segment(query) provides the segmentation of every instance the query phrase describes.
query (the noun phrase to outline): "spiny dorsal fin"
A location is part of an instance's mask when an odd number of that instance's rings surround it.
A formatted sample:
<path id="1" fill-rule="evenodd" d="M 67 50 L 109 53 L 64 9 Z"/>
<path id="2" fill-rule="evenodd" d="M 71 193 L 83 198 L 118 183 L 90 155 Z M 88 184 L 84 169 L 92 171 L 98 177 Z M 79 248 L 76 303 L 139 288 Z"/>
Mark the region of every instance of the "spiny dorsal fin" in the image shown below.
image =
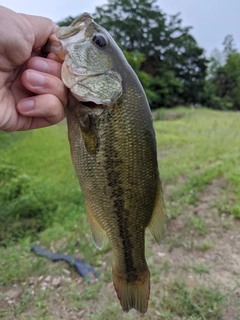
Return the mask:
<path id="1" fill-rule="evenodd" d="M 150 232 L 157 243 L 159 246 L 164 239 L 166 226 L 165 219 L 165 210 L 163 196 L 162 187 L 161 182 L 159 177 L 158 184 L 158 189 L 157 191 L 155 205 L 151 219 L 147 228 Z"/>
<path id="2" fill-rule="evenodd" d="M 105 241 L 106 237 L 106 233 L 104 229 L 100 226 L 99 222 L 98 222 L 89 206 L 86 203 L 86 209 L 88 216 L 88 221 L 90 230 L 92 235 L 93 241 L 96 247 L 100 250 L 103 248 Z"/>

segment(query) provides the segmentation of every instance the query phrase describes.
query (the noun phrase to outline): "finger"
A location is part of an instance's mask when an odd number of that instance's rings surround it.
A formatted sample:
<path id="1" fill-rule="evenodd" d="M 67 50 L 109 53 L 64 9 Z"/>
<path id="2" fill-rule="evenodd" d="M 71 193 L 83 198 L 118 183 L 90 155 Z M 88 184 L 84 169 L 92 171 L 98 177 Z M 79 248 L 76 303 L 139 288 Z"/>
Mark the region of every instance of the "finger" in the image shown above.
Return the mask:
<path id="1" fill-rule="evenodd" d="M 63 59 L 62 61 L 55 53 L 54 53 L 49 53 L 47 57 L 47 58 L 61 63 L 62 66 Z"/>
<path id="2" fill-rule="evenodd" d="M 39 128 L 59 123 L 64 117 L 64 109 L 62 104 L 60 100 L 54 95 L 48 94 L 43 94 L 45 95 L 40 95 L 21 100 L 17 105 L 17 108 L 20 114 L 26 117 L 20 117 L 17 130 L 26 130 Z M 28 107 L 28 112 L 26 108 L 26 107 Z"/>
<path id="3" fill-rule="evenodd" d="M 30 69 L 23 71 L 22 78 L 22 82 L 25 88 L 30 91 L 36 94 L 42 95 L 43 94 L 50 94 L 54 95 L 61 101 L 63 106 L 66 106 L 67 100 L 67 89 L 59 78 L 53 75 L 36 71 L 31 69 Z"/>
<path id="4" fill-rule="evenodd" d="M 45 58 L 35 56 L 30 59 L 29 60 L 27 64 L 27 69 L 32 69 L 45 73 L 51 74 L 59 78 L 61 78 L 61 72 L 62 64 L 56 61 L 56 60 Z"/>

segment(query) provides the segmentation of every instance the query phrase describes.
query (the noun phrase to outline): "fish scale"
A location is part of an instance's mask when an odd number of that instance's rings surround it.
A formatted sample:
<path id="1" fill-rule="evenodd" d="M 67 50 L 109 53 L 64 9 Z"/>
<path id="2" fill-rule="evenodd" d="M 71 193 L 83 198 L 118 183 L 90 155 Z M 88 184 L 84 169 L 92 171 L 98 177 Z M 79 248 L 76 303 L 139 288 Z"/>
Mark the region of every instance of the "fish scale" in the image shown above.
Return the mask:
<path id="1" fill-rule="evenodd" d="M 54 52 L 60 56 L 66 55 L 63 65 L 62 78 L 64 82 L 70 89 L 66 111 L 69 139 L 73 163 L 84 195 L 90 228 L 95 245 L 101 250 L 107 235 L 113 251 L 114 263 L 112 272 L 114 286 L 124 312 L 134 308 L 142 314 L 147 311 L 150 288 L 150 275 L 145 256 L 145 231 L 147 227 L 159 245 L 165 234 L 165 221 L 161 182 L 159 176 L 155 136 L 151 113 L 146 96 L 139 80 L 115 42 L 106 30 L 94 22 L 89 14 L 83 14 L 68 27 L 58 31 L 59 39 L 59 47 L 52 46 Z M 89 105 L 89 101 L 94 103 Z"/>

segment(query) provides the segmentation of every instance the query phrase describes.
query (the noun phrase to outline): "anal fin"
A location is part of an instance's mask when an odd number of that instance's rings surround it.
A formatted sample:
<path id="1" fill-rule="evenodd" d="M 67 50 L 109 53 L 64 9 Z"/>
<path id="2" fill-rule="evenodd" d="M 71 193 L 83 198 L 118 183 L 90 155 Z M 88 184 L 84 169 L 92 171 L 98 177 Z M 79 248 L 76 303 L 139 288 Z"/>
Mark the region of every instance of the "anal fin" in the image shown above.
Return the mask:
<path id="1" fill-rule="evenodd" d="M 96 247 L 100 250 L 103 248 L 105 241 L 106 237 L 106 233 L 105 231 L 100 225 L 93 213 L 89 206 L 86 203 L 86 209 L 88 216 L 88 221 L 90 230 L 92 235 L 93 241 Z"/>
<path id="2" fill-rule="evenodd" d="M 155 205 L 150 222 L 149 221 L 148 229 L 157 243 L 158 244 L 160 245 L 164 238 L 165 234 L 166 227 L 165 218 L 165 210 L 163 196 L 162 187 L 161 182 L 159 177 Z"/>

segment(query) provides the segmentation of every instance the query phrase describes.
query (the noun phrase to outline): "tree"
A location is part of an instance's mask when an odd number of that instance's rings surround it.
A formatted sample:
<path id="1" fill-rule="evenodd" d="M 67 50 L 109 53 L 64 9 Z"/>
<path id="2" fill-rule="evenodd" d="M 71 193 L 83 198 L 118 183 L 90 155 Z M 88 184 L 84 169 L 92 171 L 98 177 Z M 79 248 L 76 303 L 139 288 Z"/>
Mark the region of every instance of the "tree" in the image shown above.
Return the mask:
<path id="1" fill-rule="evenodd" d="M 209 106 L 215 109 L 240 109 L 240 55 L 236 50 L 233 37 L 231 35 L 227 35 L 224 39 L 223 44 L 224 47 L 222 51 L 215 49 L 212 54 L 209 65 L 208 77 L 206 83 L 202 96 L 204 102 Z"/>
<path id="2" fill-rule="evenodd" d="M 94 16 L 96 21 L 107 29 L 117 41 L 122 48 L 130 52 L 143 53 L 146 59 L 142 63 L 141 70 L 153 77 L 150 87 L 155 93 L 155 97 L 151 103 L 151 107 L 166 106 L 171 106 L 182 100 L 184 102 L 198 102 L 199 91 L 203 88 L 207 65 L 207 61 L 203 54 L 203 49 L 199 48 L 195 40 L 189 33 L 190 27 L 181 27 L 182 21 L 178 14 L 170 17 L 168 22 L 167 17 L 156 4 L 156 0 L 109 0 L 107 4 L 102 7 L 97 7 Z"/>

